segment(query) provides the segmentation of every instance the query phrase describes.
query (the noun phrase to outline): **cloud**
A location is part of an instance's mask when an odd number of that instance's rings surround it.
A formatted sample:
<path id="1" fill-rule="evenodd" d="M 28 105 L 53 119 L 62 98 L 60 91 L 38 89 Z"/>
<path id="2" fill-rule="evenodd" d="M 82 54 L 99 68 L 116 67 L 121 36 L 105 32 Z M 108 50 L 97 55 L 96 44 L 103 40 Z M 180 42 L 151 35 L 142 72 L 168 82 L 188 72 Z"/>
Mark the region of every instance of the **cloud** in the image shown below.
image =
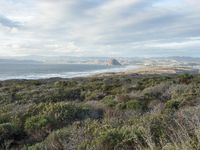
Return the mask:
<path id="1" fill-rule="evenodd" d="M 173 0 L 175 1 L 161 0 L 156 1 L 152 0 L 101 0 L 75 0 L 71 1 L 61 0 L 32 0 L 28 1 L 24 0 L 0 0 L 0 55 L 43 55 L 62 55 L 97 56 L 111 55 L 112 56 L 133 56 L 154 55 L 158 53 L 161 55 L 165 52 L 169 55 L 185 55 L 191 49 L 200 56 L 200 51 L 197 50 L 200 48 L 199 41 L 195 38 L 200 37 L 200 12 L 198 0 Z"/>
<path id="2" fill-rule="evenodd" d="M 20 23 L 16 21 L 14 21 L 10 19 L 3 16 L 0 16 L 0 23 L 3 27 L 4 26 L 11 28 L 16 28 L 20 27 Z"/>

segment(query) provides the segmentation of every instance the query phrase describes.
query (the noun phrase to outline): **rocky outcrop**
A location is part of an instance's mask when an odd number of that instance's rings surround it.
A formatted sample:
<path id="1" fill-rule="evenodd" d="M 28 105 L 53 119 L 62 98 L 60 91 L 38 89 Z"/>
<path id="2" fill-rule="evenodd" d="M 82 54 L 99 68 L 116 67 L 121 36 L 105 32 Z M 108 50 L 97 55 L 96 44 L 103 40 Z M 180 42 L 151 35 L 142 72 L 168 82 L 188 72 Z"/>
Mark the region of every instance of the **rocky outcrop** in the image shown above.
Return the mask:
<path id="1" fill-rule="evenodd" d="M 120 66 L 122 64 L 120 63 L 115 59 L 110 59 L 107 63 L 107 65 L 114 66 L 112 65 L 116 66 Z"/>

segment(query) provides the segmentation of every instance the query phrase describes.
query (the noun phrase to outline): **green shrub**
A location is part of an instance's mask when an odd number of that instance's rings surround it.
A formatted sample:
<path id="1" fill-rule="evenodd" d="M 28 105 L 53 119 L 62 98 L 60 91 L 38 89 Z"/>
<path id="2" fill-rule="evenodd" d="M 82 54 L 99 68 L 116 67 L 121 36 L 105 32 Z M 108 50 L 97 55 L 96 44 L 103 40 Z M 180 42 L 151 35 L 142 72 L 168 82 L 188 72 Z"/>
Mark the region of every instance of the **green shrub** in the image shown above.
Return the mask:
<path id="1" fill-rule="evenodd" d="M 96 149 L 109 150 L 118 149 L 127 150 L 138 149 L 142 149 L 149 148 L 147 141 L 147 139 L 145 133 L 145 129 L 143 128 L 137 128 L 129 126 L 125 126 L 127 127 L 118 128 L 114 128 L 108 129 L 104 131 L 98 131 L 100 132 L 98 137 L 95 141 L 94 143 L 96 143 Z M 88 147 L 87 141 L 84 146 Z"/>
<path id="2" fill-rule="evenodd" d="M 182 74 L 184 75 L 179 75 L 179 79 L 178 77 L 179 81 L 179 83 L 182 83 L 187 84 L 191 82 L 191 79 L 193 79 L 193 75 L 189 74 Z"/>
<path id="3" fill-rule="evenodd" d="M 169 100 L 171 101 L 167 101 L 166 106 L 166 108 L 175 109 L 179 109 L 181 102 L 180 100 Z"/>
<path id="4" fill-rule="evenodd" d="M 130 97 L 127 95 L 117 95 L 116 98 L 117 101 L 120 102 L 126 102 L 130 100 Z"/>
<path id="5" fill-rule="evenodd" d="M 42 104 L 34 105 L 30 106 L 26 115 L 25 114 L 25 118 L 32 118 L 32 116 L 34 116 L 33 119 L 29 120 L 28 121 L 28 122 L 32 121 L 36 121 L 36 124 L 37 126 L 39 119 L 45 119 L 43 120 L 48 122 L 47 127 L 47 128 L 42 129 L 42 124 L 37 128 L 40 128 L 42 133 L 47 133 L 52 129 L 56 129 L 61 128 L 74 122 L 74 121 L 86 119 L 87 118 L 98 119 L 102 118 L 103 114 L 103 110 L 101 109 L 94 108 L 90 108 L 90 106 L 85 105 L 78 105 L 67 103 L 40 103 Z M 32 134 L 34 135 L 34 130 Z M 40 117 L 41 115 L 43 117 L 41 118 Z M 36 119 L 35 117 L 36 115 Z"/>
<path id="6" fill-rule="evenodd" d="M 140 101 L 136 100 L 130 100 L 132 101 L 128 101 L 126 104 L 126 108 L 128 109 L 139 110 L 142 108 L 142 103 Z"/>
<path id="7" fill-rule="evenodd" d="M 116 106 L 118 109 L 125 110 L 127 107 L 126 103 L 118 103 Z"/>
<path id="8" fill-rule="evenodd" d="M 69 141 L 70 133 L 69 129 L 68 128 L 65 128 L 61 129 L 54 131 L 47 136 L 45 140 L 39 143 L 35 144 L 31 146 L 25 145 L 27 146 L 24 146 L 22 150 L 61 150 L 66 148 Z"/>
<path id="9" fill-rule="evenodd" d="M 76 100 L 83 100 L 83 97 L 81 97 L 82 95 L 81 94 L 81 90 L 78 88 L 68 88 L 70 89 L 66 88 L 68 89 L 64 89 L 64 93 L 63 94 L 65 95 L 63 95 L 66 100 L 73 100 L 71 101 Z"/>
<path id="10" fill-rule="evenodd" d="M 6 114 L 2 114 L 0 117 L 0 124 L 9 122 L 9 116 Z"/>
<path id="11" fill-rule="evenodd" d="M 42 116 L 44 115 L 40 116 L 34 116 L 27 119 L 24 126 L 26 132 L 35 139 L 38 140 L 40 140 L 44 138 L 52 129 L 52 120 L 46 116 Z"/>
<path id="12" fill-rule="evenodd" d="M 18 133 L 18 129 L 11 123 L 2 123 L 4 124 L 0 124 L 0 143 L 6 140 L 10 139 L 14 139 L 15 137 Z"/>
<path id="13" fill-rule="evenodd" d="M 145 132 L 145 129 L 140 127 L 136 128 L 137 127 L 126 127 L 126 128 L 122 130 L 124 130 L 125 136 L 123 140 L 119 143 L 117 144 L 116 149 L 125 150 L 133 150 L 142 149 L 146 149 L 150 148 L 148 144 L 150 144 L 147 141 L 147 137 L 145 136 L 147 136 Z"/>
<path id="14" fill-rule="evenodd" d="M 87 108 L 83 108 L 83 107 L 68 103 L 65 103 L 59 102 L 57 103 L 42 103 L 35 105 L 30 106 L 28 109 L 26 116 L 42 115 L 48 116 L 49 118 L 53 118 L 55 120 L 59 122 L 67 123 L 71 123 L 69 122 L 72 121 L 78 118 L 82 117 L 82 116 L 84 113 L 87 114 L 88 110 Z"/>
<path id="15" fill-rule="evenodd" d="M 45 116 L 34 116 L 32 117 L 27 119 L 25 123 L 25 129 L 26 131 L 30 131 L 30 132 L 39 130 L 44 128 L 51 122 L 49 118 Z"/>
<path id="16" fill-rule="evenodd" d="M 85 141 L 81 143 L 78 145 L 78 150 L 90 150 L 90 146 L 91 146 L 89 141 Z"/>
<path id="17" fill-rule="evenodd" d="M 178 147 L 175 146 L 170 143 L 168 143 L 161 149 L 164 150 L 178 150 Z"/>
<path id="18" fill-rule="evenodd" d="M 53 84 L 57 87 L 62 87 L 60 88 L 67 87 L 73 87 L 77 85 L 77 82 L 75 81 L 58 81 Z"/>
<path id="19" fill-rule="evenodd" d="M 153 116 L 149 121 L 150 121 L 150 131 L 152 138 L 152 139 L 156 145 L 156 146 L 160 147 L 158 146 L 162 146 L 162 142 L 168 138 L 166 132 L 167 134 L 167 126 L 168 126 L 166 122 L 166 118 L 164 116 L 160 115 L 155 115 L 157 116 Z"/>
<path id="20" fill-rule="evenodd" d="M 100 135 L 98 139 L 97 140 L 97 149 L 112 150 L 114 149 L 116 145 L 120 143 L 123 139 L 125 135 L 124 134 L 120 129 L 110 129 L 110 130 L 100 133 Z"/>
<path id="21" fill-rule="evenodd" d="M 52 118 L 54 118 L 56 121 L 66 123 L 72 121 L 75 117 L 76 119 L 76 115 L 80 110 L 80 108 L 74 105 L 61 103 L 54 103 L 56 104 L 51 104 L 47 105 L 43 111 L 43 114 L 45 114 Z"/>
<path id="22" fill-rule="evenodd" d="M 115 107 L 117 103 L 117 102 L 114 97 L 115 96 L 108 96 L 104 98 L 103 101 L 106 106 L 111 107 Z"/>

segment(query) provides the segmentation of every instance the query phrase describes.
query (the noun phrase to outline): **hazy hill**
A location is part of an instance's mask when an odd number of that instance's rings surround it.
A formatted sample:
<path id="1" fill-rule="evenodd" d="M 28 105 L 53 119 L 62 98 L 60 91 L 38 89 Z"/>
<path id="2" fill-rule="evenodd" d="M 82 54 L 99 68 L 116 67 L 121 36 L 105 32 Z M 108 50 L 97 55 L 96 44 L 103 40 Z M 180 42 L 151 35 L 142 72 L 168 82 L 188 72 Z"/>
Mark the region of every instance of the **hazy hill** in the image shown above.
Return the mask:
<path id="1" fill-rule="evenodd" d="M 32 60 L 22 60 L 8 59 L 0 59 L 0 64 L 36 64 L 43 63 L 38 61 Z"/>

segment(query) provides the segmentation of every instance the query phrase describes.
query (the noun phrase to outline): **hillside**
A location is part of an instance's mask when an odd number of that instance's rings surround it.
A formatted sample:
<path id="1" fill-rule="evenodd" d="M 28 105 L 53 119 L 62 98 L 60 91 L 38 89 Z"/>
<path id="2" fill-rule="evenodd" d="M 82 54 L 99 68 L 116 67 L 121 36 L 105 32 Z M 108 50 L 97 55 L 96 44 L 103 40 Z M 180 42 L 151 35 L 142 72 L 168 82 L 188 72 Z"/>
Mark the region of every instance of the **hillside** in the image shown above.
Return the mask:
<path id="1" fill-rule="evenodd" d="M 6 64 L 40 64 L 43 63 L 38 61 L 32 60 L 23 60 L 9 59 L 0 59 L 0 64 L 3 64 L 1 65 Z"/>
<path id="2" fill-rule="evenodd" d="M 0 149 L 45 150 L 73 150 L 77 149 L 82 150 L 136 150 L 159 149 L 168 150 L 177 149 L 196 150 L 200 149 L 200 79 L 200 75 L 140 75 L 132 74 L 98 77 L 63 79 L 58 78 L 43 80 L 20 80 L 0 81 Z"/>

